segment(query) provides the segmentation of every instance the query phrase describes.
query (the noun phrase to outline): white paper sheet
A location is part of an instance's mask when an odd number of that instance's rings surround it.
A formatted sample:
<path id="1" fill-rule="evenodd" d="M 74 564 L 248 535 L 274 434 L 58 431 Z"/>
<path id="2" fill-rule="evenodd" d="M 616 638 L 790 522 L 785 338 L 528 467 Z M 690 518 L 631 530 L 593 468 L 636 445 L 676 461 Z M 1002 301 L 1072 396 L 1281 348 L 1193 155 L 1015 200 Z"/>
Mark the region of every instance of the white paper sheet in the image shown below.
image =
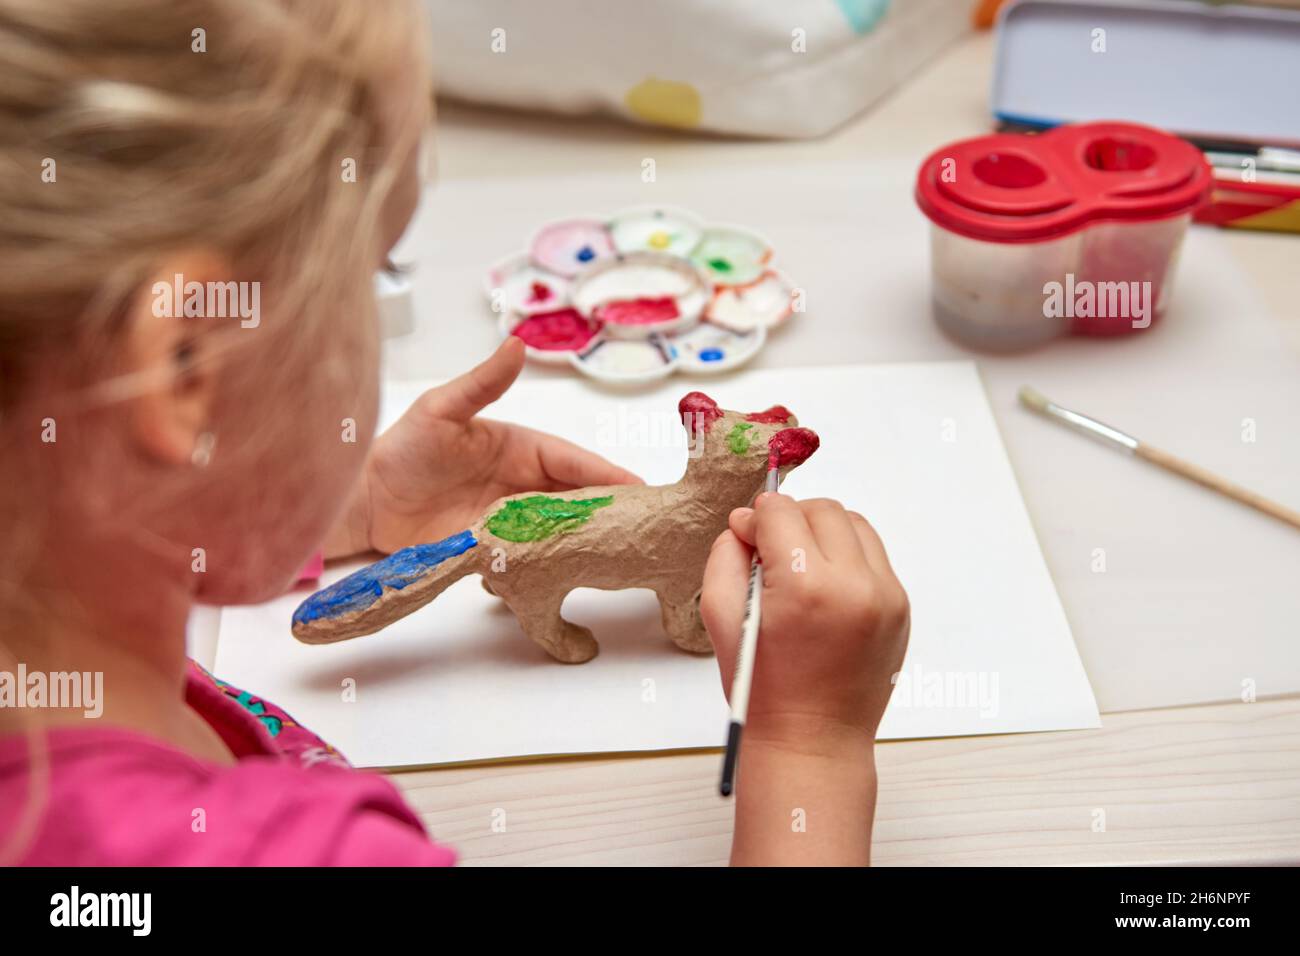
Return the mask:
<path id="1" fill-rule="evenodd" d="M 656 483 L 677 480 L 685 464 L 687 448 L 674 410 L 679 395 L 701 385 L 725 407 L 751 411 L 783 402 L 822 437 L 821 450 L 783 485 L 793 496 L 835 496 L 868 516 L 880 531 L 912 600 L 914 624 L 902 677 L 880 732 L 890 739 L 1097 727 L 1096 705 L 973 364 L 933 363 L 748 372 L 714 383 L 675 379 L 644 395 L 595 397 L 590 386 L 577 380 L 521 383 L 489 411 L 492 416 L 543 428 L 593 448 Z M 334 645 L 306 646 L 291 639 L 288 622 L 302 592 L 258 607 L 224 609 L 215 669 L 222 678 L 275 701 L 361 765 L 390 767 L 561 753 L 635 751 L 720 746 L 727 717 L 714 661 L 679 652 L 659 630 L 657 603 L 647 591 L 574 591 L 565 605 L 565 617 L 593 628 L 602 652 L 580 667 L 556 664 L 523 636 L 509 612 L 472 577 L 460 581 L 427 607 L 376 635 Z M 391 421 L 422 387 L 407 382 L 385 389 L 384 420 Z M 344 701 L 348 679 L 355 681 L 355 702 Z M 353 569 L 331 568 L 326 583 Z"/>

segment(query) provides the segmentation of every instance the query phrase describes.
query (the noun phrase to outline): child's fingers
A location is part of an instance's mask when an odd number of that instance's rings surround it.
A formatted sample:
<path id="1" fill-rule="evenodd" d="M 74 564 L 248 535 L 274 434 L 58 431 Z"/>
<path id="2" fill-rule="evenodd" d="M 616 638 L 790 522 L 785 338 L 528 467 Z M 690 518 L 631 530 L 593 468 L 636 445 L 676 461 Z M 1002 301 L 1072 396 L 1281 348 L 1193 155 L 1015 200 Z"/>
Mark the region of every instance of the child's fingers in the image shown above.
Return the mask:
<path id="1" fill-rule="evenodd" d="M 824 559 L 813 532 L 798 502 L 788 496 L 777 493 L 765 493 L 756 498 L 755 517 L 755 538 L 758 551 L 764 562 L 766 579 L 775 585 L 792 573 L 791 560 L 797 553 L 801 558 L 800 566 L 807 570 L 814 570 Z"/>
<path id="2" fill-rule="evenodd" d="M 422 397 L 421 403 L 434 417 L 466 422 L 485 407 L 500 398 L 518 376 L 524 364 L 525 350 L 523 343 L 514 336 L 507 336 L 504 342 L 483 362 L 468 372 L 439 387 L 432 389 Z"/>
<path id="3" fill-rule="evenodd" d="M 533 440 L 541 470 L 553 486 L 547 490 L 560 490 L 598 485 L 629 484 L 645 484 L 639 476 L 616 465 L 599 455 L 559 437 L 528 429 L 521 429 Z"/>
<path id="4" fill-rule="evenodd" d="M 755 514 L 753 509 L 748 507 L 733 509 L 730 513 L 728 520 L 729 529 L 742 541 L 751 547 L 756 544 L 755 531 Z"/>
<path id="5" fill-rule="evenodd" d="M 721 653 L 734 653 L 743 619 L 753 550 L 730 531 L 723 531 L 714 542 L 705 568 L 701 596 L 701 615 L 717 650 Z"/>
<path id="6" fill-rule="evenodd" d="M 873 526 L 860 513 L 847 511 L 847 515 L 860 542 L 863 554 L 868 564 L 875 573 L 892 579 L 896 578 L 883 543 Z"/>
<path id="7" fill-rule="evenodd" d="M 882 541 L 872 526 L 860 513 L 845 510 L 831 499 L 815 499 L 798 503 L 811 516 L 810 524 L 817 540 L 820 552 L 831 562 L 844 555 L 852 556 L 856 552 L 873 573 L 896 578 Z M 756 544 L 756 514 L 753 508 L 738 508 L 730 512 L 729 528 L 739 539 L 752 547 Z M 844 534 L 846 527 L 852 531 L 853 541 Z"/>
<path id="8" fill-rule="evenodd" d="M 839 565 L 851 572 L 869 573 L 871 569 L 859 533 L 845 508 L 839 502 L 826 498 L 803 500 L 800 505 L 816 538 L 819 549 L 831 564 Z"/>

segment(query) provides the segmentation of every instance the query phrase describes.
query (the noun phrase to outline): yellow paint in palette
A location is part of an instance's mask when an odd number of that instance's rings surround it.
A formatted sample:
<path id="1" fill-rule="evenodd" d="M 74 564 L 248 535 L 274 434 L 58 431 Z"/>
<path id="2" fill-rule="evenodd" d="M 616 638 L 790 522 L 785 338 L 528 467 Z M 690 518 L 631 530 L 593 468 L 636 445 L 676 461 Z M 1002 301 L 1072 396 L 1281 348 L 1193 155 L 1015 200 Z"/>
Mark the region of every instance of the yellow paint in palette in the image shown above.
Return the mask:
<path id="1" fill-rule="evenodd" d="M 638 206 L 618 212 L 610 219 L 608 227 L 615 248 L 620 252 L 629 253 L 644 251 L 664 252 L 683 258 L 687 257 L 699 243 L 705 228 L 702 220 L 694 214 L 682 209 L 671 207 Z"/>

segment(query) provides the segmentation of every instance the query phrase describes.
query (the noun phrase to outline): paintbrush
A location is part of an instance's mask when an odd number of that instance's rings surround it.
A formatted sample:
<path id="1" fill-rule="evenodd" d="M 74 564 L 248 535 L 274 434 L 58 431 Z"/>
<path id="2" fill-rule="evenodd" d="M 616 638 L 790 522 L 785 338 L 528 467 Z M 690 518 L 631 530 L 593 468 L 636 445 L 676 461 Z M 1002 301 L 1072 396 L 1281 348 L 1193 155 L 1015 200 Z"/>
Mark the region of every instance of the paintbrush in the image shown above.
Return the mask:
<path id="1" fill-rule="evenodd" d="M 761 599 L 763 583 L 763 571 L 759 553 L 755 550 L 751 563 L 745 610 L 730 696 L 730 719 L 720 787 L 721 796 L 730 796 L 733 790 L 741 736 L 746 718 L 759 630 L 761 621 Z M 778 464 L 773 458 L 766 477 L 765 492 L 776 492 L 779 487 L 780 476 Z"/>
<path id="2" fill-rule="evenodd" d="M 1090 417 L 1055 404 L 1029 386 L 1023 386 L 1019 392 L 1019 399 L 1023 406 L 1132 455 L 1137 456 L 1168 471 L 1181 476 L 1300 529 L 1300 513 L 1228 481 L 1221 477 Z"/>

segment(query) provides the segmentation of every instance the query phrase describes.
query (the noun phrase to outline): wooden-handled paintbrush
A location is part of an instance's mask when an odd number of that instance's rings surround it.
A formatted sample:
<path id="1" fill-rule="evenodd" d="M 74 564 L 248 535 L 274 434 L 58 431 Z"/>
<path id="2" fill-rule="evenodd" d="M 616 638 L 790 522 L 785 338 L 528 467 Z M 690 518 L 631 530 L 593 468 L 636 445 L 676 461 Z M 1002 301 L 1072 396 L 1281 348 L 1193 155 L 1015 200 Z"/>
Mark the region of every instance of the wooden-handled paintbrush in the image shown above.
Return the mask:
<path id="1" fill-rule="evenodd" d="M 763 586 L 763 566 L 756 548 L 752 556 L 745 609 L 730 695 L 730 717 L 719 792 L 725 798 L 734 792 L 742 733 L 746 720 L 761 621 L 761 609 Z M 817 435 L 806 429 L 792 428 L 783 430 L 769 440 L 769 459 L 764 491 L 771 494 L 778 491 L 781 475 L 780 469 L 799 465 L 817 450 L 819 442 Z"/>
<path id="2" fill-rule="evenodd" d="M 1130 435 L 1090 417 L 1055 404 L 1029 386 L 1023 386 L 1019 392 L 1019 400 L 1026 407 L 1120 450 L 1144 459 L 1168 471 L 1181 476 L 1300 529 L 1300 513 L 1281 504 L 1235 484 L 1209 471 L 1141 441 Z"/>

